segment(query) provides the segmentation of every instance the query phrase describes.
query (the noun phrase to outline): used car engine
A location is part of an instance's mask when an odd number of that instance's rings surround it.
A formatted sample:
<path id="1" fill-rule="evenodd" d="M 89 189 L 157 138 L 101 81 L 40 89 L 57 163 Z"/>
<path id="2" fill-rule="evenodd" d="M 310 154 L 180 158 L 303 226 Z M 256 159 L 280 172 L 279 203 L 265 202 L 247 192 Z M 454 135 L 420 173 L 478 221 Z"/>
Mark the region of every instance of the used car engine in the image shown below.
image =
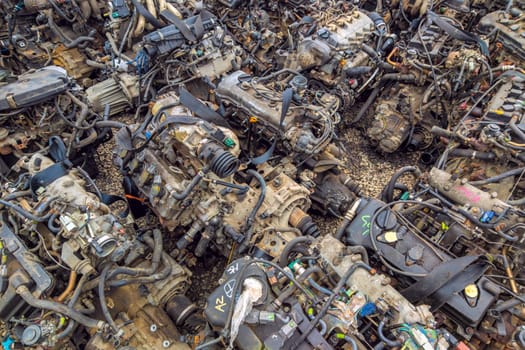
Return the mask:
<path id="1" fill-rule="evenodd" d="M 0 347 L 5 350 L 160 350 L 285 350 L 343 349 L 352 350 L 525 350 L 525 31 L 525 1 L 475 0 L 355 0 L 5 0 L 0 4 Z"/>

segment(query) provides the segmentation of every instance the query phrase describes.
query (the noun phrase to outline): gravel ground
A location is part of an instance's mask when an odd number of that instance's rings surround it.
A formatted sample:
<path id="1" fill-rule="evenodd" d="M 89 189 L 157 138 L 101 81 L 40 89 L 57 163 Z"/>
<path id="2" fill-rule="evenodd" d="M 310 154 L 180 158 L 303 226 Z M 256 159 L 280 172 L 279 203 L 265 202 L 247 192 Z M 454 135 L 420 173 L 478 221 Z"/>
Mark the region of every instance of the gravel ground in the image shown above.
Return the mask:
<path id="1" fill-rule="evenodd" d="M 400 168 L 404 166 L 418 164 L 419 153 L 410 153 L 398 152 L 393 154 L 383 155 L 379 154 L 370 146 L 365 137 L 363 137 L 362 132 L 356 129 L 347 129 L 343 137 L 345 146 L 348 152 L 345 161 L 348 167 L 348 175 L 357 183 L 361 186 L 363 192 L 366 196 L 377 197 L 395 172 Z"/>
<path id="2" fill-rule="evenodd" d="M 403 166 L 417 164 L 418 154 L 401 152 L 388 155 L 378 154 L 369 144 L 361 131 L 354 128 L 348 128 L 339 135 L 347 151 L 344 161 L 347 166 L 347 174 L 357 183 L 361 186 L 363 193 L 367 196 L 376 197 L 396 170 Z M 200 307 L 204 306 L 207 296 L 216 288 L 218 280 L 222 274 L 226 265 L 226 260 L 222 257 L 209 256 L 198 261 L 196 266 L 192 267 L 193 274 L 192 281 L 192 286 L 188 295 Z M 98 168 L 99 174 L 95 181 L 103 192 L 114 194 L 122 194 L 122 177 L 118 169 L 112 163 L 112 151 L 115 145 L 114 139 L 98 147 L 95 158 Z M 339 223 L 339 219 L 322 217 L 314 215 L 313 217 L 323 233 L 334 233 Z"/>

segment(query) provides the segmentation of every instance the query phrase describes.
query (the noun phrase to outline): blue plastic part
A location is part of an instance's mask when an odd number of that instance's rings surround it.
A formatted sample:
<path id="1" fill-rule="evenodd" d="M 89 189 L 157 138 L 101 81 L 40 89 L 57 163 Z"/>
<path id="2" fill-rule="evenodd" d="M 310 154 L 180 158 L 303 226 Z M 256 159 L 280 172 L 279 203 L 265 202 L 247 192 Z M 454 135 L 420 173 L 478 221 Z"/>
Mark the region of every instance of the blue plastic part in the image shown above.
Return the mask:
<path id="1" fill-rule="evenodd" d="M 375 304 L 371 302 L 367 302 L 361 309 L 359 312 L 359 314 L 361 317 L 365 317 L 373 314 L 376 312 L 376 308 Z"/>
<path id="2" fill-rule="evenodd" d="M 6 350 L 7 350 L 11 349 L 11 345 L 15 342 L 14 341 L 10 336 L 6 336 L 8 337 L 4 339 L 1 344 L 3 349 Z"/>
<path id="3" fill-rule="evenodd" d="M 489 211 L 484 212 L 480 219 L 480 222 L 484 223 L 488 223 L 494 218 L 495 214 L 495 212 L 491 210 Z"/>

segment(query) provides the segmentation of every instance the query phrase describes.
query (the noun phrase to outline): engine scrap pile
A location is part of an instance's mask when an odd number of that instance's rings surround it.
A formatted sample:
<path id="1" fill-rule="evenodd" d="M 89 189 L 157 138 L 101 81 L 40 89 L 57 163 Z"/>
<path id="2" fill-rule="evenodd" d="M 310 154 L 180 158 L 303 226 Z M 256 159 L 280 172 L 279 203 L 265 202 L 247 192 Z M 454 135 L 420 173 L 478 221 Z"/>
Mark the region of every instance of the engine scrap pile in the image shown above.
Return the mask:
<path id="1" fill-rule="evenodd" d="M 445 0 L 322 1 L 318 0 L 4 0 L 0 1 L 0 342 L 2 349 L 124 350 L 183 349 L 281 349 L 516 350 L 525 348 L 525 1 Z M 395 155 L 416 160 L 398 169 L 376 197 L 367 186 L 380 183 L 381 174 L 369 174 L 364 186 L 354 180 L 363 173 L 351 163 L 355 156 L 368 157 L 345 141 L 351 131 L 386 165 Z M 223 274 L 202 281 L 202 262 L 216 261 Z M 112 161 L 103 178 L 97 153 L 110 147 Z M 209 287 L 202 303 L 195 303 L 198 282 Z M 100 190 L 109 177 L 115 186 Z"/>

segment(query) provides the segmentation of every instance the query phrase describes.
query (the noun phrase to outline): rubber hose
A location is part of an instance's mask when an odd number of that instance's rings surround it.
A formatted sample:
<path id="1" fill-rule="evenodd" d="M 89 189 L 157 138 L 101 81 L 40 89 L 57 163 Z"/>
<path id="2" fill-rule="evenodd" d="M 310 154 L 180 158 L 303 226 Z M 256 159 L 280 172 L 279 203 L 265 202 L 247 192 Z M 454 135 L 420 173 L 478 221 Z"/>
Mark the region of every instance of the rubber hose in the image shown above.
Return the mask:
<path id="1" fill-rule="evenodd" d="M 158 29 L 163 27 L 162 23 L 155 17 L 153 15 L 139 0 L 131 0 L 133 4 L 139 13 L 144 17 L 147 22 L 151 24 L 156 28 Z"/>
<path id="2" fill-rule="evenodd" d="M 341 241 L 342 238 L 346 229 L 350 223 L 350 221 L 348 218 L 344 217 L 342 222 L 337 229 L 334 235 L 334 236 L 337 240 Z"/>
<path id="3" fill-rule="evenodd" d="M 20 295 L 24 300 L 26 302 L 31 306 L 38 309 L 50 310 L 63 315 L 83 325 L 88 328 L 93 328 L 102 329 L 106 325 L 102 321 L 90 318 L 67 306 L 66 305 L 47 300 L 36 299 L 25 285 L 21 285 L 16 288 L 16 293 Z"/>
<path id="4" fill-rule="evenodd" d="M 292 239 L 288 242 L 283 249 L 279 257 L 279 264 L 282 268 L 288 265 L 288 257 L 298 244 L 307 243 L 312 243 L 314 240 L 314 238 L 309 236 L 303 236 Z"/>
<path id="5" fill-rule="evenodd" d="M 360 254 L 363 262 L 368 265 L 369 265 L 369 260 L 367 251 L 365 247 L 360 245 L 355 245 L 357 246 L 347 246 L 346 249 L 352 253 L 355 254 Z"/>
<path id="6" fill-rule="evenodd" d="M 109 286 L 114 287 L 118 287 L 130 284 L 144 284 L 153 283 L 162 280 L 166 278 L 171 274 L 172 270 L 172 263 L 173 259 L 166 253 L 162 252 L 161 256 L 161 260 L 164 267 L 161 271 L 146 277 L 140 277 L 127 279 L 123 279 L 109 282 Z M 148 237 L 144 237 L 144 240 L 150 248 L 154 249 L 155 242 L 152 238 Z"/>
<path id="7" fill-rule="evenodd" d="M 520 198 L 522 199 L 514 200 L 509 200 L 505 203 L 511 204 L 509 205 L 517 206 L 524 205 L 525 203 L 525 198 Z"/>
<path id="8" fill-rule="evenodd" d="M 191 192 L 196 185 L 202 180 L 203 176 L 202 172 L 199 172 L 192 180 L 188 186 L 180 193 L 173 192 L 172 197 L 178 200 L 182 200 L 186 198 Z"/>
<path id="9" fill-rule="evenodd" d="M 25 190 L 21 191 L 18 191 L 10 193 L 3 198 L 1 199 L 8 201 L 21 197 L 32 195 L 32 191 L 30 190 Z"/>
<path id="10" fill-rule="evenodd" d="M 352 337 L 345 335 L 344 340 L 351 345 L 352 349 L 353 350 L 358 350 L 358 347 L 356 342 Z"/>
<path id="11" fill-rule="evenodd" d="M 94 67 L 100 69 L 105 69 L 109 67 L 105 64 L 101 63 L 88 59 L 86 59 L 85 63 L 89 66 Z"/>
<path id="12" fill-rule="evenodd" d="M 61 332 L 56 335 L 56 339 L 59 340 L 67 338 L 70 336 L 74 329 L 77 324 L 74 320 L 70 319 L 65 329 Z"/>
<path id="13" fill-rule="evenodd" d="M 145 268 L 135 267 L 120 266 L 113 269 L 108 273 L 108 281 L 120 274 L 123 274 L 131 276 L 141 276 L 150 275 L 154 273 L 158 268 L 160 264 L 163 248 L 162 235 L 160 230 L 154 228 L 153 233 L 153 252 L 150 266 Z"/>
<path id="14" fill-rule="evenodd" d="M 391 80 L 395 81 L 414 82 L 416 78 L 413 74 L 390 73 L 387 73 L 382 76 L 381 80 L 384 81 Z"/>
<path id="15" fill-rule="evenodd" d="M 483 160 L 492 160 L 496 159 L 496 155 L 492 152 L 480 152 L 470 149 L 454 149 L 450 152 L 449 156 L 462 157 Z"/>
<path id="16" fill-rule="evenodd" d="M 313 278 L 308 278 L 307 280 L 311 287 L 312 287 L 322 293 L 330 296 L 331 295 L 333 294 L 332 291 L 328 289 L 323 287 L 313 280 Z"/>
<path id="17" fill-rule="evenodd" d="M 384 335 L 383 330 L 385 325 L 385 321 L 383 320 L 381 320 L 378 326 L 377 333 L 378 331 L 378 335 L 382 341 L 383 342 L 388 346 L 391 347 L 398 347 L 402 345 L 402 343 L 401 342 L 396 340 L 394 341 L 389 339 Z"/>
<path id="18" fill-rule="evenodd" d="M 366 66 L 356 66 L 358 67 L 353 67 L 346 70 L 343 72 L 345 73 L 347 78 L 358 77 L 364 75 L 368 73 L 372 70 L 372 67 Z"/>
<path id="19" fill-rule="evenodd" d="M 92 42 L 96 40 L 93 37 L 89 36 L 80 36 L 70 42 L 64 44 L 65 47 L 68 48 L 74 48 L 85 42 Z"/>
<path id="20" fill-rule="evenodd" d="M 365 102 L 362 106 L 357 115 L 357 116 L 352 119 L 350 123 L 354 124 L 361 120 L 367 112 L 372 104 L 374 102 L 378 95 L 381 90 L 381 86 L 376 86 L 372 91 Z"/>
<path id="21" fill-rule="evenodd" d="M 115 333 L 119 333 L 120 330 L 113 319 L 108 309 L 105 296 L 105 289 L 104 291 L 106 279 L 110 266 L 108 265 L 104 267 L 100 277 L 98 284 L 98 291 L 100 302 L 101 310 L 106 320 Z"/>
<path id="22" fill-rule="evenodd" d="M 110 281 L 108 285 L 112 287 L 120 287 L 131 284 L 145 284 L 154 283 L 158 281 L 166 279 L 170 274 L 172 270 L 172 266 L 169 255 L 163 251 L 162 258 L 162 262 L 164 267 L 161 271 L 150 276 L 138 277 L 126 279 L 122 279 Z"/>
<path id="23" fill-rule="evenodd" d="M 0 204 L 5 206 L 13 210 L 19 215 L 27 219 L 38 222 L 44 222 L 48 220 L 51 215 L 52 214 L 50 214 L 43 216 L 36 216 L 17 205 L 13 203 L 4 200 L 0 200 Z"/>
<path id="24" fill-rule="evenodd" d="M 321 329 L 319 331 L 320 335 L 323 336 L 326 334 L 327 328 L 326 322 L 325 322 L 322 320 L 321 320 L 318 322 L 320 326 L 321 324 Z"/>
<path id="25" fill-rule="evenodd" d="M 508 300 L 507 300 L 496 305 L 493 309 L 499 312 L 502 312 L 521 304 L 521 302 L 519 299 L 513 298 Z"/>
<path id="26" fill-rule="evenodd" d="M 508 125 L 512 130 L 520 139 L 520 140 L 525 141 L 525 134 L 516 124 L 516 117 L 512 117 Z"/>
<path id="27" fill-rule="evenodd" d="M 121 122 L 115 121 L 99 121 L 95 123 L 95 126 L 101 128 L 115 128 L 120 129 L 127 126 L 126 124 Z"/>
<path id="28" fill-rule="evenodd" d="M 61 225 L 55 226 L 55 224 L 54 223 L 57 218 L 59 214 L 57 213 L 53 213 L 49 218 L 47 225 L 48 229 L 52 232 L 56 234 L 56 233 L 60 232 L 61 228 L 62 228 Z"/>
<path id="29" fill-rule="evenodd" d="M 493 177 L 482 180 L 474 181 L 469 182 L 471 185 L 476 186 L 489 184 L 494 183 L 509 177 L 518 175 L 524 172 L 525 172 L 525 167 L 521 167 L 521 168 L 512 169 L 512 170 L 502 173 Z"/>
<path id="30" fill-rule="evenodd" d="M 411 166 L 405 166 L 400 169 L 395 173 L 394 174 L 387 185 L 384 190 L 384 197 L 386 202 L 389 203 L 393 201 L 393 195 L 395 187 L 396 184 L 398 179 L 405 174 L 411 172 L 409 173 L 414 173 L 415 177 L 418 178 L 421 176 L 421 172 L 417 167 Z"/>
<path id="31" fill-rule="evenodd" d="M 374 61 L 377 62 L 381 59 L 379 59 L 379 54 L 377 53 L 375 49 L 374 49 L 368 45 L 363 43 L 361 46 L 362 50 Z"/>

